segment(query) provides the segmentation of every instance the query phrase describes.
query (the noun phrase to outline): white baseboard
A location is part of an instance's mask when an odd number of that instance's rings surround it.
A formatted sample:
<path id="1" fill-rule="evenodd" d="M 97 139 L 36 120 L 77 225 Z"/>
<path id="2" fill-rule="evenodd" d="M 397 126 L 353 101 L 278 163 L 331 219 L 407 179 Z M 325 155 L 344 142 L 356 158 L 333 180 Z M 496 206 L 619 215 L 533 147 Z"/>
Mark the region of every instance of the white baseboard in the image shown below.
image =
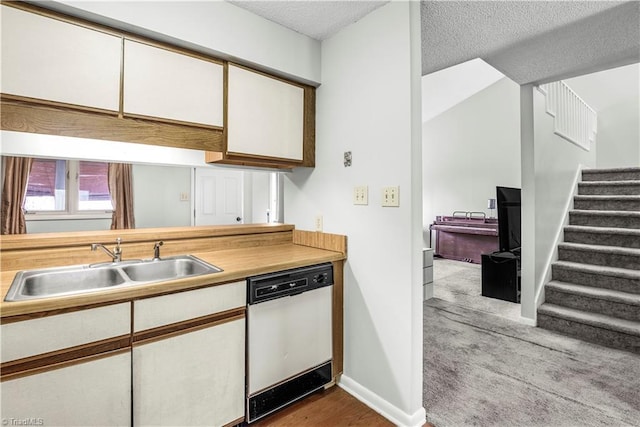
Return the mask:
<path id="1" fill-rule="evenodd" d="M 417 427 L 422 427 L 426 422 L 426 412 L 424 408 L 420 408 L 413 414 L 408 414 L 347 376 L 342 373 L 338 385 L 350 394 L 393 423 L 398 426 Z"/>
<path id="2" fill-rule="evenodd" d="M 530 326 L 534 326 L 533 327 L 537 326 L 537 322 L 536 319 L 533 319 L 525 317 L 520 316 L 519 320 L 519 324 L 520 323 Z"/>

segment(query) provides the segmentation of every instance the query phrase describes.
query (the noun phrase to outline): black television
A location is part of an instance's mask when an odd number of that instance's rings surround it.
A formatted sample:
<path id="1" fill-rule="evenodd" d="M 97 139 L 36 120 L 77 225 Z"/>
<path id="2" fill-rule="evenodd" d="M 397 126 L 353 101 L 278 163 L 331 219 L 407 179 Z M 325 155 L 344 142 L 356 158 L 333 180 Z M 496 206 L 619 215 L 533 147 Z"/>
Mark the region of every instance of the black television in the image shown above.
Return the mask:
<path id="1" fill-rule="evenodd" d="M 510 252 L 519 254 L 521 245 L 521 189 L 517 188 L 496 186 L 499 244 L 499 252 Z"/>

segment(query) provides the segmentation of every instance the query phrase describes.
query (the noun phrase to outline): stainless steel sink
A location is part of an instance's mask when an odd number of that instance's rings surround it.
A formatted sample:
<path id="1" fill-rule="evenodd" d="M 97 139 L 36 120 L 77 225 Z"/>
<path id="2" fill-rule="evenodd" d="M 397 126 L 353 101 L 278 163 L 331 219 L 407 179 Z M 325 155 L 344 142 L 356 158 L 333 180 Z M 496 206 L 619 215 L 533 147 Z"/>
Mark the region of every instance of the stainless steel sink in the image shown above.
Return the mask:
<path id="1" fill-rule="evenodd" d="M 221 271 L 218 267 L 213 266 L 193 256 L 178 256 L 143 262 L 124 266 L 122 269 L 127 276 L 133 281 L 138 282 L 144 282 L 161 281 L 175 279 L 197 275 L 213 273 Z"/>
<path id="2" fill-rule="evenodd" d="M 82 266 L 74 266 L 75 267 L 52 268 L 24 271 L 17 274 L 4 301 L 10 301 L 78 293 L 89 291 L 96 289 L 122 285 L 127 281 L 118 269 L 106 267 L 92 268 L 86 268 Z"/>
<path id="3" fill-rule="evenodd" d="M 104 265 L 84 265 L 21 271 L 15 277 L 4 301 L 15 301 L 80 294 L 114 287 L 138 285 L 218 272 L 223 270 L 190 255 L 184 255 L 152 260 L 127 261 L 120 263 L 112 263 Z"/>

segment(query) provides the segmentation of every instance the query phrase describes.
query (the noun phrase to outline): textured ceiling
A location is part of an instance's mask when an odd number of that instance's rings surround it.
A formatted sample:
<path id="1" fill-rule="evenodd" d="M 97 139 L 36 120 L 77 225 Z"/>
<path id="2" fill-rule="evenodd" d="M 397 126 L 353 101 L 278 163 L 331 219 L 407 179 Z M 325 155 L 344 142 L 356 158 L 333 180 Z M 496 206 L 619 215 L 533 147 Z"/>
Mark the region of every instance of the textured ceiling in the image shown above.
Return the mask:
<path id="1" fill-rule="evenodd" d="M 306 0 L 302 1 L 240 0 L 227 0 L 228 2 L 302 34 L 306 35 L 317 40 L 323 40 L 331 36 L 342 28 L 358 20 L 377 8 L 389 1 L 368 1 L 364 0 L 356 1 L 352 0 L 346 1 Z"/>
<path id="2" fill-rule="evenodd" d="M 599 70 L 605 64 L 611 66 L 627 64 L 640 61 L 640 2 L 598 1 L 422 1 L 421 6 L 422 38 L 422 75 L 428 74 L 477 57 L 481 58 L 520 84 L 556 79 Z"/>
<path id="3" fill-rule="evenodd" d="M 519 84 L 551 81 L 633 63 L 640 62 L 640 1 L 474 1 L 421 1 L 422 43 L 422 74 L 424 75 L 477 58 L 481 58 Z M 308 0 L 300 1 L 242 0 L 226 0 L 238 6 L 317 40 L 324 40 L 387 2 L 383 1 L 343 1 Z"/>

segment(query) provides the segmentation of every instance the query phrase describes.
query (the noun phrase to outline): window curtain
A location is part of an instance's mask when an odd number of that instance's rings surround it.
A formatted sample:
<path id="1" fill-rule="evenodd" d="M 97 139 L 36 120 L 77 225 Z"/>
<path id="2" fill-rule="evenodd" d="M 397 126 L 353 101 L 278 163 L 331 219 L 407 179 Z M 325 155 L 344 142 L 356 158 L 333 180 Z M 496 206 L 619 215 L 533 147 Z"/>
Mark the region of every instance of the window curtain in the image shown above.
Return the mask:
<path id="1" fill-rule="evenodd" d="M 33 161 L 33 158 L 13 157 L 7 156 L 3 158 L 5 162 L 4 169 L 3 186 L 1 204 L 1 211 L 2 217 L 1 234 L 26 234 L 26 224 L 23 206 L 24 200 L 26 195 L 29 175 Z"/>
<path id="2" fill-rule="evenodd" d="M 110 163 L 108 171 L 108 178 L 109 190 L 113 206 L 113 214 L 112 218 L 111 229 L 131 229 L 135 228 L 133 205 L 133 191 L 132 168 L 132 164 Z"/>

